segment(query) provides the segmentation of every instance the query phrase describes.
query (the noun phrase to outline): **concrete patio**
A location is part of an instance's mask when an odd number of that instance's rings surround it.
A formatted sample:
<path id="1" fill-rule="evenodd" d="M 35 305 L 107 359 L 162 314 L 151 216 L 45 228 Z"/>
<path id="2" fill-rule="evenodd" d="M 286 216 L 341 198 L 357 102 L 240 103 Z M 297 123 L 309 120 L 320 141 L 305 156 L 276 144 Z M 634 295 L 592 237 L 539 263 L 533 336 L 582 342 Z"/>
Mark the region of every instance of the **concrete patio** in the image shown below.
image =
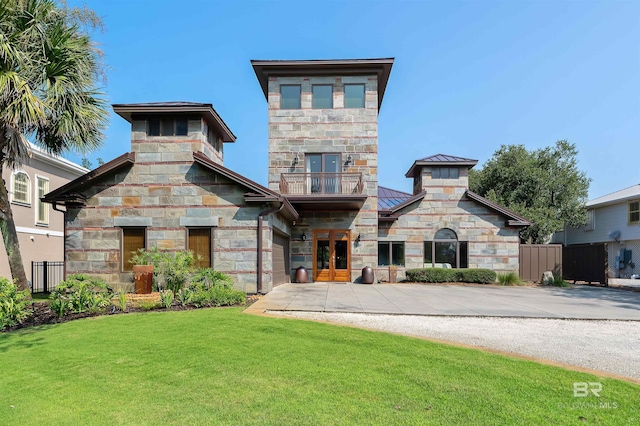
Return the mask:
<path id="1" fill-rule="evenodd" d="M 337 312 L 413 315 L 456 316 L 516 317 L 530 318 L 640 320 L 640 293 L 606 288 L 579 286 L 572 288 L 510 287 L 486 286 L 399 284 L 368 285 L 347 283 L 314 283 L 310 284 L 286 284 L 277 287 L 251 307 L 251 311 L 292 311 Z"/>

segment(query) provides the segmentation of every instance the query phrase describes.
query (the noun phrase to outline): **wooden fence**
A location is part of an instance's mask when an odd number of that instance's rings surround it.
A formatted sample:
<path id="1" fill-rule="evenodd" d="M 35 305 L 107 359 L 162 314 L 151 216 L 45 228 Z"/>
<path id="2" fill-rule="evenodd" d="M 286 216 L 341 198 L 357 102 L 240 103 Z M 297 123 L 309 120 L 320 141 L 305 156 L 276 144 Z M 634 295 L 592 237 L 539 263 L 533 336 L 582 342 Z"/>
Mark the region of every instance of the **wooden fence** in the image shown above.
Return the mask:
<path id="1" fill-rule="evenodd" d="M 558 244 L 547 244 L 543 245 L 529 244 L 521 244 L 519 254 L 519 274 L 522 279 L 527 281 L 538 282 L 541 280 L 542 276 L 545 271 L 552 271 L 556 277 L 563 274 L 563 254 L 562 245 Z"/>

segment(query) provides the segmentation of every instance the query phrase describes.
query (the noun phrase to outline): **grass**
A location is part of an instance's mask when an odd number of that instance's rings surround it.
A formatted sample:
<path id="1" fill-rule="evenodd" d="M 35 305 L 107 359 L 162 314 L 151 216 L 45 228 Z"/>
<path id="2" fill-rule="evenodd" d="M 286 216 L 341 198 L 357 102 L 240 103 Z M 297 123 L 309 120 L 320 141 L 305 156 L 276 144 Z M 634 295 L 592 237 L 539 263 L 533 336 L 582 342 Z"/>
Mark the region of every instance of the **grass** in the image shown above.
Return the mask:
<path id="1" fill-rule="evenodd" d="M 497 284 L 505 286 L 514 286 L 523 285 L 524 283 L 516 272 L 505 272 L 503 273 L 497 273 Z"/>
<path id="2" fill-rule="evenodd" d="M 509 424 L 638 424 L 640 420 L 640 385 L 557 368 L 523 360 L 401 336 L 297 320 L 270 318 L 244 314 L 237 308 L 104 316 L 0 335 L 0 418 L 3 424 L 265 424 Z M 601 397 L 574 398 L 573 382 L 602 382 Z M 601 403 L 617 404 L 617 408 L 599 408 Z"/>

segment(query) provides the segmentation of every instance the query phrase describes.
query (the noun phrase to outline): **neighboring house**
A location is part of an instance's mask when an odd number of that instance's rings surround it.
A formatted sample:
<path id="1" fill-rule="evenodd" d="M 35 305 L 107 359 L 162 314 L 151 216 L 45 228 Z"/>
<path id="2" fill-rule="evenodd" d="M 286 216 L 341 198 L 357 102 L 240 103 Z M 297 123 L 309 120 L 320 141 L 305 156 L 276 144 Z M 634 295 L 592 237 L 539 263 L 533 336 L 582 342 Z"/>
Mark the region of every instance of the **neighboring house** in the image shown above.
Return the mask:
<path id="1" fill-rule="evenodd" d="M 587 224 L 578 228 L 567 227 L 564 232 L 554 234 L 554 242 L 569 245 L 608 243 L 608 275 L 612 278 L 627 278 L 631 275 L 640 273 L 640 184 L 638 184 L 586 202 L 588 220 Z"/>
<path id="2" fill-rule="evenodd" d="M 379 278 L 384 279 L 390 264 L 398 265 L 401 278 L 405 268 L 429 266 L 454 267 L 486 267 L 500 271 L 518 271 L 518 231 L 529 223 L 523 218 L 468 191 L 468 170 L 476 164 L 476 160 L 439 155 L 416 161 L 406 175 L 414 180 L 413 195 L 378 187 L 378 115 L 394 59 L 367 59 L 363 60 L 251 61 L 268 104 L 269 144 L 268 189 L 223 167 L 223 143 L 234 142 L 235 137 L 210 105 L 183 102 L 115 105 L 113 110 L 132 124 L 132 151 L 45 196 L 48 202 L 66 205 L 66 249 L 67 271 L 95 273 L 114 283 L 131 281 L 130 251 L 155 246 L 169 250 L 191 249 L 202 258 L 201 266 L 210 266 L 236 277 L 237 287 L 249 293 L 270 291 L 276 285 L 289 281 L 297 266 L 306 266 L 313 281 L 357 281 L 364 266 L 378 268 Z"/>
<path id="3" fill-rule="evenodd" d="M 64 217 L 62 213 L 54 211 L 52 205 L 41 202 L 40 198 L 51 190 L 55 189 L 88 172 L 85 168 L 63 158 L 51 155 L 34 145 L 30 143 L 31 155 L 29 161 L 13 170 L 5 168 L 2 176 L 7 186 L 19 242 L 22 259 L 27 279 L 32 283 L 32 262 L 53 261 L 63 262 L 64 258 Z M 11 277 L 11 273 L 4 245 L 0 240 L 0 276 Z"/>

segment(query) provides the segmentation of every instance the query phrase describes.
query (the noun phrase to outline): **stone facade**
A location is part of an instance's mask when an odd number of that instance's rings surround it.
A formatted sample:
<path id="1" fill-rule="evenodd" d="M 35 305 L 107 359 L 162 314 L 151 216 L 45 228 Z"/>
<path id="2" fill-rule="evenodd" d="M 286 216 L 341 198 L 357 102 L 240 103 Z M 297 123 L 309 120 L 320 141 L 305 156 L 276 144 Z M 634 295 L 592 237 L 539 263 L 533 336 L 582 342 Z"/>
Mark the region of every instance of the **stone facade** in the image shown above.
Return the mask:
<path id="1" fill-rule="evenodd" d="M 222 163 L 222 144 L 217 136 L 212 138 L 206 124 L 199 120 L 190 120 L 188 136 L 152 137 L 147 135 L 145 121 L 132 121 L 132 150 L 135 154 L 135 163 L 93 182 L 83 193 L 86 200 L 83 206 L 68 207 L 66 215 L 66 273 L 91 273 L 116 286 L 125 286 L 132 282 L 132 273 L 123 272 L 122 245 L 122 229 L 128 227 L 145 227 L 146 248 L 156 247 L 169 251 L 187 250 L 187 228 L 211 228 L 212 254 L 212 267 L 233 277 L 238 289 L 251 293 L 256 293 L 257 231 L 257 218 L 262 209 L 260 205 L 247 205 L 244 196 L 246 188 L 194 162 L 194 152 L 201 152 L 218 164 Z M 263 233 L 263 286 L 267 292 L 271 289 L 271 226 L 267 220 Z M 210 140 L 218 141 L 219 149 L 209 144 Z"/>
<path id="2" fill-rule="evenodd" d="M 378 157 L 378 81 L 376 75 L 348 76 L 288 77 L 270 77 L 268 84 L 269 122 L 269 189 L 280 191 L 281 174 L 305 172 L 305 154 L 337 153 L 341 155 L 341 172 L 346 173 L 361 173 L 364 185 L 363 193 L 368 197 L 359 211 L 342 210 L 338 207 L 330 210 L 305 213 L 302 226 L 297 225 L 291 243 L 291 270 L 303 265 L 311 271 L 313 267 L 313 240 L 302 241 L 299 236 L 303 234 L 311 236 L 313 229 L 348 229 L 351 233 L 351 280 L 356 280 L 364 266 L 374 266 L 377 262 L 377 221 Z M 312 109 L 312 85 L 333 85 L 333 109 Z M 344 108 L 344 84 L 365 84 L 365 108 Z M 280 85 L 301 85 L 301 109 L 280 109 Z M 360 234 L 360 241 L 357 245 L 354 240 Z M 346 165 L 349 155 L 352 161 Z"/>

